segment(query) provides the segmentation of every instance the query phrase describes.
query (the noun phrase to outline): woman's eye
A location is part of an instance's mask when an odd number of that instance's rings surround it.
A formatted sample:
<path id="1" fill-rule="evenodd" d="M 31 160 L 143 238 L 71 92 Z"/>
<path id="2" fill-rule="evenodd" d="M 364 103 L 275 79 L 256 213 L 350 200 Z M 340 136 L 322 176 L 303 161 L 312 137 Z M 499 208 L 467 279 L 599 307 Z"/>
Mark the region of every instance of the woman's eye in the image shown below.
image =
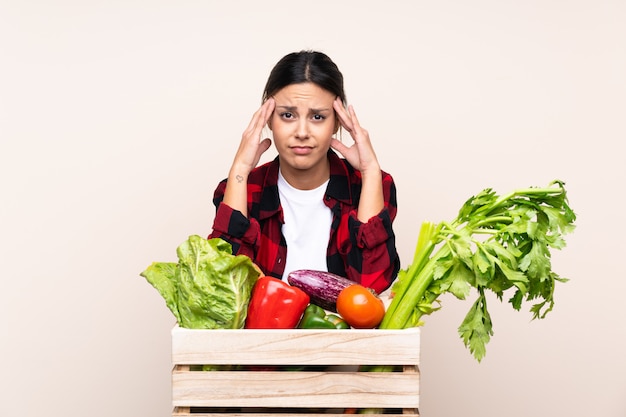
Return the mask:
<path id="1" fill-rule="evenodd" d="M 286 119 L 290 119 L 293 118 L 293 114 L 290 112 L 285 112 L 281 114 L 281 117 Z"/>
<path id="2" fill-rule="evenodd" d="M 320 121 L 325 119 L 325 117 L 324 116 L 319 114 L 315 114 L 314 116 L 313 114 L 313 119 L 317 121 Z"/>

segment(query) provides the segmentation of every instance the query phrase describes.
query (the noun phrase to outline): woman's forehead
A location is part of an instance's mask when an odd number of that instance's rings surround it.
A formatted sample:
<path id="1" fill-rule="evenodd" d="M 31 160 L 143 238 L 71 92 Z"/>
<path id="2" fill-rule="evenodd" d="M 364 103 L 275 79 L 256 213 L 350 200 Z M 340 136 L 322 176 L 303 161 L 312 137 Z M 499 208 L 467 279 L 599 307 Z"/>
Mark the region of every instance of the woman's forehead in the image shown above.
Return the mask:
<path id="1" fill-rule="evenodd" d="M 308 82 L 306 83 L 291 84 L 278 91 L 274 96 L 277 107 L 286 106 L 295 106 L 305 105 L 308 107 L 319 107 L 319 106 L 332 108 L 332 104 L 335 98 L 335 96 L 330 92 L 313 83 Z"/>

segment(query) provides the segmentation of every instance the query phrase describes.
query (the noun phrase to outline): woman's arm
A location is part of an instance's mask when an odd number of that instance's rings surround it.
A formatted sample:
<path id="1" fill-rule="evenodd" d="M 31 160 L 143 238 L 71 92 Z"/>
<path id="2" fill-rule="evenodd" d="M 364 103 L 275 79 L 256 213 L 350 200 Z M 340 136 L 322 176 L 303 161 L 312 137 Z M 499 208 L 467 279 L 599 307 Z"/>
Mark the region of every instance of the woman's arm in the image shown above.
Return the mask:
<path id="1" fill-rule="evenodd" d="M 267 138 L 260 140 L 263 127 L 266 125 L 273 112 L 275 104 L 274 99 L 270 98 L 255 112 L 247 128 L 243 133 L 241 142 L 234 159 L 229 172 L 223 199 L 223 203 L 247 216 L 247 182 L 249 173 L 257 166 L 261 156 L 271 145 L 271 140 Z"/>
<path id="2" fill-rule="evenodd" d="M 365 222 L 360 222 L 354 209 L 348 216 L 347 221 L 349 240 L 345 246 L 346 274 L 349 278 L 358 282 L 380 293 L 389 287 L 397 275 L 400 268 L 400 262 L 396 247 L 396 240 L 393 225 L 397 211 L 396 190 L 392 177 L 388 174 L 382 172 L 382 184 L 384 199 L 384 208 Z"/>
<path id="3" fill-rule="evenodd" d="M 344 249 L 346 274 L 348 278 L 358 282 L 380 293 L 389 287 L 399 271 L 400 262 L 395 243 L 395 236 L 392 226 L 397 211 L 396 192 L 395 185 L 391 176 L 382 172 L 367 131 L 360 124 L 352 105 L 346 109 L 338 98 L 333 105 L 339 122 L 350 134 L 354 141 L 351 146 L 347 146 L 335 138 L 332 142 L 332 147 L 343 155 L 346 159 L 361 175 L 361 189 L 357 211 L 350 213 L 345 225 L 348 229 L 350 242 L 339 243 Z"/>
<path id="4" fill-rule="evenodd" d="M 261 156 L 271 145 L 271 140 L 267 138 L 260 140 L 262 131 L 274 109 L 274 100 L 270 98 L 255 112 L 248 126 L 244 132 L 238 149 L 230 169 L 227 179 L 220 182 L 214 193 L 213 201 L 216 208 L 216 214 L 209 238 L 219 237 L 231 243 L 233 249 L 233 253 L 246 255 L 253 258 L 256 251 L 257 238 L 259 233 L 259 226 L 257 220 L 248 218 L 248 198 L 247 187 L 249 173 L 257 166 Z"/>
<path id="5" fill-rule="evenodd" d="M 350 134 L 355 143 L 348 147 L 337 139 L 333 139 L 331 146 L 343 155 L 353 167 L 360 171 L 362 179 L 362 185 L 359 205 L 357 212 L 357 218 L 364 223 L 374 216 L 378 215 L 384 207 L 383 187 L 381 170 L 367 131 L 360 124 L 352 106 L 345 109 L 340 99 L 338 97 L 333 104 L 339 122 Z"/>

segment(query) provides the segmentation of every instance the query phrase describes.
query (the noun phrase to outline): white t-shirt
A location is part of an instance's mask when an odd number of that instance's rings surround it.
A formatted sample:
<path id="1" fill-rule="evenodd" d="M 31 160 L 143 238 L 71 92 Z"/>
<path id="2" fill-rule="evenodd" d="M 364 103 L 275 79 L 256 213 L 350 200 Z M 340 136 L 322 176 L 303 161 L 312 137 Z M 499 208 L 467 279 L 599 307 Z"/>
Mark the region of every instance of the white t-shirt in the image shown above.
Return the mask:
<path id="1" fill-rule="evenodd" d="M 287 248 L 287 256 L 283 281 L 287 280 L 289 272 L 299 269 L 311 269 L 323 271 L 327 271 L 326 257 L 332 221 L 332 211 L 323 203 L 324 195 L 328 184 L 328 180 L 317 188 L 310 190 L 299 190 L 287 183 L 279 170 L 278 189 L 285 222 L 281 229 L 286 240 Z"/>

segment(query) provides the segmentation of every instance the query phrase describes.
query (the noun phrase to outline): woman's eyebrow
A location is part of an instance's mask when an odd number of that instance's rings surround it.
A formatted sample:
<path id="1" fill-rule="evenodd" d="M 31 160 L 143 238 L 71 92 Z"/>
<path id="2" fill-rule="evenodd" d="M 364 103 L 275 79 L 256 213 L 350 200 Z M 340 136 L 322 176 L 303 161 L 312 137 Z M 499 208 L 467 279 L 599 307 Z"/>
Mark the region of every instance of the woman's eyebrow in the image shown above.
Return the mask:
<path id="1" fill-rule="evenodd" d="M 276 108 L 280 108 L 285 110 L 287 111 L 294 112 L 298 110 L 297 106 L 277 105 L 276 104 Z M 314 108 L 312 108 L 308 110 L 313 113 L 318 113 L 331 111 L 331 109 L 329 108 L 322 108 L 318 109 Z"/>
<path id="2" fill-rule="evenodd" d="M 297 108 L 298 107 L 294 106 L 278 105 L 274 106 L 277 108 L 281 108 L 286 110 L 291 111 L 297 110 Z"/>

